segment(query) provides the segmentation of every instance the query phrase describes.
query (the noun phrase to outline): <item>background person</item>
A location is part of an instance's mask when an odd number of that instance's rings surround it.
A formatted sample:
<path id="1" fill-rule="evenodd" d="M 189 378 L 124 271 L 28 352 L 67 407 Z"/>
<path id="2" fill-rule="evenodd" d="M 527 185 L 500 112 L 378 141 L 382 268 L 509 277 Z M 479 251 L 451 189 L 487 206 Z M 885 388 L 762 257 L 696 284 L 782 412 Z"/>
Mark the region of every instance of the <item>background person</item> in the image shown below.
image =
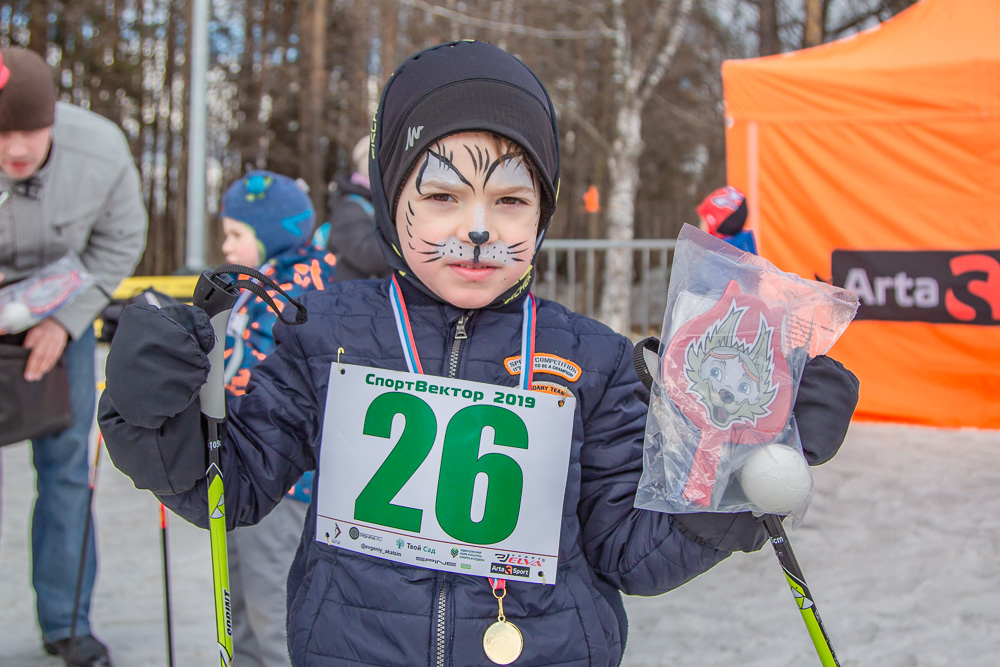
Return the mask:
<path id="1" fill-rule="evenodd" d="M 89 440 L 96 398 L 94 321 L 121 280 L 132 273 L 144 249 L 147 215 L 142 198 L 139 175 L 124 135 L 111 121 L 84 109 L 57 102 L 53 70 L 34 52 L 14 47 L 1 49 L 0 98 L 0 192 L 8 195 L 0 210 L 0 287 L 20 280 L 73 250 L 98 283 L 74 296 L 66 306 L 17 337 L 30 350 L 23 378 L 37 382 L 63 358 L 67 369 L 73 425 L 64 431 L 32 440 L 32 462 L 37 475 L 31 534 L 31 572 L 44 649 L 73 666 L 111 665 L 107 648 L 93 636 L 90 621 L 91 598 L 97 567 L 95 532 L 91 521 L 76 620 L 73 615 L 77 576 L 89 503 Z"/>
<path id="2" fill-rule="evenodd" d="M 390 271 L 374 233 L 374 212 L 368 174 L 368 158 L 370 150 L 370 136 L 366 135 L 357 142 L 352 151 L 353 173 L 340 173 L 334 177 L 329 198 L 330 215 L 329 234 L 326 245 L 337 258 L 337 281 L 372 278 L 382 278 L 390 276 Z"/>
<path id="3" fill-rule="evenodd" d="M 755 239 L 752 231 L 744 229 L 748 213 L 746 198 L 739 190 L 730 186 L 725 186 L 714 191 L 701 202 L 696 209 L 699 219 L 701 229 L 744 251 L 757 254 Z"/>
<path id="4" fill-rule="evenodd" d="M 311 239 L 316 215 L 307 193 L 292 178 L 267 171 L 254 171 L 233 183 L 222 197 L 220 215 L 225 235 L 222 247 L 226 262 L 257 268 L 294 298 L 309 290 L 323 290 L 334 283 L 334 257 L 329 251 L 312 246 Z M 232 530 L 227 541 L 232 602 L 234 663 L 244 667 L 277 667 L 290 665 L 286 637 L 286 580 L 302 531 L 312 488 L 312 472 L 307 472 L 277 506 L 256 526 Z M 244 394 L 253 368 L 273 351 L 275 344 L 272 328 L 278 318 L 263 299 L 245 290 L 233 309 L 227 330 L 225 382 L 230 395 Z M 287 302 L 274 291 L 270 294 L 279 308 L 287 308 Z"/>

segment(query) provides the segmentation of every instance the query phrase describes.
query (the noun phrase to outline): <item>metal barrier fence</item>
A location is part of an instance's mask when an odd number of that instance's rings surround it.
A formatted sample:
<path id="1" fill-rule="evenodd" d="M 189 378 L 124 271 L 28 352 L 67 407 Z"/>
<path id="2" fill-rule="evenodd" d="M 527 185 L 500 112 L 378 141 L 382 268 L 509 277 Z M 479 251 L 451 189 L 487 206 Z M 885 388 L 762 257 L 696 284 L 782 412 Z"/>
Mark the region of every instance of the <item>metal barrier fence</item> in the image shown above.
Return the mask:
<path id="1" fill-rule="evenodd" d="M 620 332 L 633 338 L 659 334 L 665 309 L 670 264 L 676 240 L 640 239 L 630 241 L 545 239 L 537 265 L 538 274 L 533 289 L 538 296 L 557 301 L 575 311 L 591 317 L 599 317 L 603 277 L 603 257 L 609 248 L 630 248 L 633 253 L 633 278 L 629 308 L 630 331 Z M 198 275 L 186 276 L 139 276 L 125 279 L 113 295 L 113 299 L 126 300 L 149 286 L 178 299 L 190 300 Z"/>
<path id="2" fill-rule="evenodd" d="M 538 296 L 557 301 L 577 312 L 593 317 L 599 316 L 603 276 L 603 257 L 609 248 L 629 248 L 633 254 L 633 278 L 629 308 L 630 331 L 619 332 L 634 338 L 660 334 L 665 309 L 670 264 L 676 241 L 672 239 L 637 239 L 632 241 L 545 239 L 537 265 L 538 275 L 533 289 Z"/>

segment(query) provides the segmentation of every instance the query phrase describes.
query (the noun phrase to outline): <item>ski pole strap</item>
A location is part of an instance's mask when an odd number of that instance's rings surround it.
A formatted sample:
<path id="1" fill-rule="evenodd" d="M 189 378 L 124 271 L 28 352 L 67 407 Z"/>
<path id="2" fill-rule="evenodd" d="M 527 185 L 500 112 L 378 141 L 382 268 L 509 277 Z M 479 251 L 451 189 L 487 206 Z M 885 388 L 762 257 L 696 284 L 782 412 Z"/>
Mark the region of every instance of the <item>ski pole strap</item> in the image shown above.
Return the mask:
<path id="1" fill-rule="evenodd" d="M 206 272 L 210 279 L 225 276 L 236 276 L 245 275 L 251 278 L 230 280 L 229 285 L 233 290 L 246 289 L 264 300 L 280 320 L 287 325 L 297 325 L 305 323 L 307 319 L 307 314 L 304 305 L 292 298 L 278 285 L 270 278 L 256 269 L 240 265 L 224 265 L 211 272 Z M 269 293 L 268 289 L 278 292 L 288 303 L 296 308 L 294 322 L 286 319 Z"/>
<path id="2" fill-rule="evenodd" d="M 654 379 L 654 377 L 650 371 L 649 366 L 645 358 L 645 351 L 647 350 L 657 355 L 659 354 L 660 342 L 658 338 L 652 336 L 644 339 L 637 343 L 633 351 L 633 365 L 640 380 L 647 390 L 651 390 Z"/>

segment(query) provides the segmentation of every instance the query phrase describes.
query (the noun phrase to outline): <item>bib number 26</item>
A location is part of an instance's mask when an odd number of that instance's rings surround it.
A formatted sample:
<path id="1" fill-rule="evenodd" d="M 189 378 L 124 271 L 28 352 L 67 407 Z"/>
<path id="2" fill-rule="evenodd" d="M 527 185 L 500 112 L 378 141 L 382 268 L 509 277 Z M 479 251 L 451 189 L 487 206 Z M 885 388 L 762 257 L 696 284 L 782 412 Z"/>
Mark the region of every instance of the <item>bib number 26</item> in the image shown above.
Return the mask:
<path id="1" fill-rule="evenodd" d="M 457 541 L 483 545 L 500 542 L 512 534 L 518 522 L 523 488 L 523 472 L 515 459 L 500 453 L 479 454 L 482 433 L 487 426 L 494 431 L 494 445 L 528 449 L 528 432 L 523 420 L 509 409 L 492 405 L 472 405 L 456 412 L 446 426 L 436 493 L 435 515 L 442 530 Z M 394 416 L 402 415 L 405 421 L 403 430 L 389 454 L 356 499 L 354 519 L 411 532 L 420 532 L 423 509 L 393 504 L 393 499 L 431 453 L 437 434 L 437 420 L 433 410 L 424 400 L 410 394 L 391 392 L 378 396 L 370 405 L 365 416 L 363 434 L 389 439 Z M 477 477 L 482 474 L 487 477 L 484 512 L 480 521 L 472 521 L 473 495 Z"/>

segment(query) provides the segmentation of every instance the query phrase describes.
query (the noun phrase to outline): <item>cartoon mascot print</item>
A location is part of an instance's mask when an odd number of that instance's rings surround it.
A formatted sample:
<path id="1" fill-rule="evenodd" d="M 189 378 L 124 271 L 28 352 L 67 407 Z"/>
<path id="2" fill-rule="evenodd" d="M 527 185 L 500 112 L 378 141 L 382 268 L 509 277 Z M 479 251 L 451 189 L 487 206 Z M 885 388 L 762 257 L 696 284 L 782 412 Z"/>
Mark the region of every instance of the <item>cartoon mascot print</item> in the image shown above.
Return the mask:
<path id="1" fill-rule="evenodd" d="M 783 309 L 770 307 L 758 297 L 742 293 L 737 282 L 731 281 L 717 303 L 708 311 L 683 324 L 668 344 L 663 361 L 662 376 L 664 387 L 679 411 L 699 432 L 687 481 L 681 495 L 688 503 L 704 508 L 711 505 L 721 453 L 726 443 L 754 445 L 772 441 L 787 426 L 793 395 L 793 387 L 782 347 Z"/>

